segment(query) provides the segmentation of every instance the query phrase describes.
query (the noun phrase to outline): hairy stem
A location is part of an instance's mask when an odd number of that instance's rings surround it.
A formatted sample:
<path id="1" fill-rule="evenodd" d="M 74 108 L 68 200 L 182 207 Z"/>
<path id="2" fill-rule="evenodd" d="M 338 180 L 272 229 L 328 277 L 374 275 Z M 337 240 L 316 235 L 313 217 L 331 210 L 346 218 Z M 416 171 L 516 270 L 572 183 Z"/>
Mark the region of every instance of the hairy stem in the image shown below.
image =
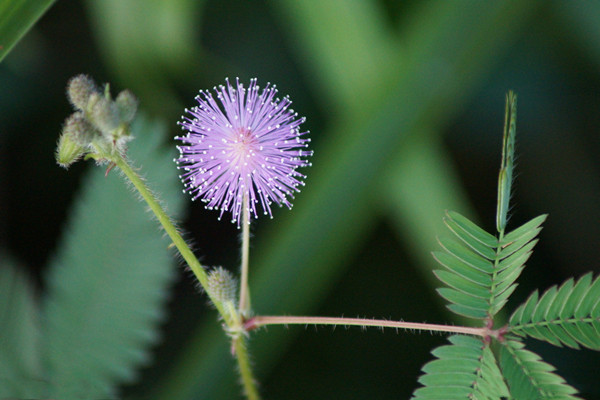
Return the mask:
<path id="1" fill-rule="evenodd" d="M 247 316 L 249 314 L 250 304 L 250 297 L 248 283 L 249 257 L 249 246 L 250 238 L 249 229 L 250 225 L 249 206 L 249 200 L 247 194 L 243 197 L 242 230 L 242 244 L 241 267 L 241 276 L 239 300 L 239 311 L 243 316 Z"/>
<path id="2" fill-rule="evenodd" d="M 123 157 L 112 157 L 111 160 L 125 175 L 131 182 L 138 191 L 158 220 L 186 262 L 205 291 L 209 294 L 208 287 L 208 280 L 207 275 L 200 263 L 191 250 L 159 203 L 157 199 L 145 184 L 141 177 L 136 173 Z M 222 316 L 226 315 L 223 305 L 216 299 L 211 299 Z"/>
<path id="3" fill-rule="evenodd" d="M 422 323 L 355 318 L 321 317 L 291 316 L 255 316 L 244 323 L 244 328 L 248 331 L 267 325 L 290 325 L 294 324 L 305 325 L 339 325 L 350 326 L 371 327 L 390 328 L 414 330 L 424 330 L 434 332 L 460 333 L 485 337 L 491 334 L 490 330 L 484 327 L 480 328 L 459 326 L 442 325 Z"/>
<path id="4" fill-rule="evenodd" d="M 251 368 L 244 336 L 241 336 L 233 339 L 234 349 L 238 363 L 239 370 L 245 394 L 248 400 L 259 400 L 260 398 L 257 388 L 256 382 L 253 376 Z"/>
<path id="5" fill-rule="evenodd" d="M 227 313 L 222 302 L 217 299 L 212 297 L 211 293 L 208 289 L 208 278 L 206 273 L 202 266 L 178 231 L 153 194 L 147 187 L 142 179 L 121 155 L 114 157 L 106 157 L 118 167 L 131 182 L 146 202 L 194 274 L 229 328 L 234 330 L 240 328 L 241 321 L 233 322 Z M 240 336 L 233 339 L 233 344 L 242 380 L 244 390 L 249 400 L 259 400 L 258 392 L 256 388 L 256 384 L 252 374 L 245 343 L 244 336 Z M 231 326 L 235 324 L 239 326 Z"/>
<path id="6" fill-rule="evenodd" d="M 200 283 L 223 318 L 226 323 L 231 323 L 231 317 L 229 319 L 222 302 L 212 297 L 208 288 L 208 278 L 204 269 L 194 254 L 185 241 L 181 236 L 173 223 L 142 179 L 131 167 L 123 157 L 119 156 L 110 159 L 125 175 L 135 187 L 146 202 L 181 254 Z M 235 349 L 235 355 L 237 359 L 245 392 L 249 400 L 256 400 L 260 399 L 256 387 L 256 383 L 253 377 L 244 337 L 240 336 L 233 340 L 233 344 Z M 246 258 L 246 272 L 248 268 L 248 249 L 245 250 L 246 256 L 242 255 L 242 267 Z M 246 226 L 250 224 L 244 223 L 245 231 L 244 237 L 249 236 Z M 247 213 L 243 219 L 247 221 Z M 244 239 L 244 243 L 250 240 Z M 229 328 L 237 328 L 230 325 Z M 245 247 L 249 247 L 246 243 Z"/>

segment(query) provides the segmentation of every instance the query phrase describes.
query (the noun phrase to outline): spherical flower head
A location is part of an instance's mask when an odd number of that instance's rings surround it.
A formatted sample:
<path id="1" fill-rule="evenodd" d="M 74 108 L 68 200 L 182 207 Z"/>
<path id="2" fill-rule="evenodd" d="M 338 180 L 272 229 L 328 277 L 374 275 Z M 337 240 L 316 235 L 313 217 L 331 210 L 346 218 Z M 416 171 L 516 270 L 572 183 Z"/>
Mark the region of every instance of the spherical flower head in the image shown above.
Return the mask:
<path id="1" fill-rule="evenodd" d="M 310 139 L 305 137 L 308 131 L 300 132 L 299 126 L 306 120 L 290 109 L 291 101 L 287 96 L 281 99 L 276 98 L 277 88 L 269 84 L 261 91 L 254 78 L 246 89 L 237 78 L 235 88 L 227 79 L 225 84 L 215 88 L 217 101 L 209 91 L 201 91 L 196 98 L 198 106 L 187 110 L 179 124 L 188 135 L 175 138 L 184 144 L 178 146 L 180 157 L 175 161 L 184 173 L 180 176 L 187 192 L 191 194 L 193 199 L 202 198 L 207 208 L 220 210 L 219 220 L 225 213 L 231 212 L 233 222 L 240 225 L 245 197 L 248 205 L 248 219 L 257 217 L 257 206 L 259 202 L 265 215 L 272 216 L 272 203 L 292 208 L 290 200 L 304 183 L 305 176 L 297 172 L 298 168 L 312 165 L 305 159 L 313 154 L 307 149 Z"/>

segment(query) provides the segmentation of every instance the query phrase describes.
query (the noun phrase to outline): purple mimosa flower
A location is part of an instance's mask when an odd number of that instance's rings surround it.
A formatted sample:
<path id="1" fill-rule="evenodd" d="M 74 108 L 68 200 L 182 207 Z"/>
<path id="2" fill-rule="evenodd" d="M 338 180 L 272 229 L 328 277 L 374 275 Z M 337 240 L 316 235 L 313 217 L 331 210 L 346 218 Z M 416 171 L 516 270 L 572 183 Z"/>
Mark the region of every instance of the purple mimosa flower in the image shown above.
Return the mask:
<path id="1" fill-rule="evenodd" d="M 175 138 L 184 144 L 179 146 L 180 156 L 176 161 L 179 168 L 186 172 L 180 176 L 187 192 L 191 194 L 193 199 L 201 198 L 206 203 L 206 208 L 220 210 L 219 220 L 225 212 L 231 212 L 233 221 L 240 225 L 241 215 L 244 198 L 248 198 L 249 218 L 257 216 L 257 204 L 260 203 L 265 214 L 272 216 L 271 206 L 273 202 L 280 206 L 292 207 L 290 200 L 304 183 L 305 176 L 296 171 L 297 168 L 311 165 L 305 158 L 312 155 L 312 151 L 306 149 L 311 139 L 302 136 L 310 132 L 300 132 L 299 126 L 306 120 L 290 109 L 291 101 L 287 96 L 282 99 L 276 98 L 277 88 L 268 84 L 260 93 L 254 78 L 247 89 L 236 78 L 236 88 L 228 82 L 214 89 L 217 95 L 218 103 L 209 91 L 201 91 L 196 99 L 200 105 L 188 110 L 179 123 L 188 135 Z"/>

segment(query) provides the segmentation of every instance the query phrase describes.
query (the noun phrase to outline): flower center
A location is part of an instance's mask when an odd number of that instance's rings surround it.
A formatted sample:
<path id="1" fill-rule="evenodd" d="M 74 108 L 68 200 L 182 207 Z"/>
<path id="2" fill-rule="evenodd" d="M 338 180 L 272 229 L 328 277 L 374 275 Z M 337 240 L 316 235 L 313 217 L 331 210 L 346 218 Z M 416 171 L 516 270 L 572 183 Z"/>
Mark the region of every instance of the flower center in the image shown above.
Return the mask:
<path id="1" fill-rule="evenodd" d="M 258 140 L 252 134 L 249 129 L 243 128 L 239 128 L 237 132 L 237 136 L 233 144 L 233 150 L 241 156 L 248 156 L 253 154 L 256 147 Z"/>
<path id="2" fill-rule="evenodd" d="M 238 159 L 243 160 L 253 156 L 255 152 L 258 148 L 258 140 L 252 133 L 249 129 L 243 128 L 238 128 L 236 138 L 232 145 L 232 149 Z"/>

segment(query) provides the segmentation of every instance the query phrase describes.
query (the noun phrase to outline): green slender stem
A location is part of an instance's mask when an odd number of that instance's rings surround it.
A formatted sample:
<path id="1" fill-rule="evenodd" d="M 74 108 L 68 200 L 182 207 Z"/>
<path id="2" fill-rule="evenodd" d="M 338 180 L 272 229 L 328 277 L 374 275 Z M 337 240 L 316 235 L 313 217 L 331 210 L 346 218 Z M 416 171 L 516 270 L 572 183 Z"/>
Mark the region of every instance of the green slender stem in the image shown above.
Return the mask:
<path id="1" fill-rule="evenodd" d="M 292 316 L 255 316 L 247 321 L 244 326 L 247 331 L 255 329 L 262 326 L 271 325 L 290 325 L 294 324 L 305 325 L 338 325 L 368 327 L 393 328 L 400 329 L 419 330 L 454 333 L 459 333 L 485 337 L 494 335 L 495 333 L 484 327 L 480 328 L 460 326 L 443 325 L 422 323 L 356 318 L 318 317 Z"/>
<path id="2" fill-rule="evenodd" d="M 146 202 L 184 259 L 207 294 L 210 296 L 210 292 L 208 289 L 208 279 L 205 271 L 202 266 L 176 228 L 155 197 L 138 174 L 131 167 L 123 157 L 118 156 L 109 158 L 125 175 L 132 183 Z M 213 303 L 221 315 L 225 319 L 227 314 L 222 303 L 216 299 L 210 297 Z"/>
<path id="3" fill-rule="evenodd" d="M 142 179 L 122 156 L 105 157 L 114 163 L 132 183 L 153 212 L 196 277 L 227 325 L 230 332 L 239 332 L 242 328 L 242 321 L 238 318 L 232 319 L 221 301 L 213 297 L 208 289 L 208 277 L 202 266 L 178 231 L 153 194 L 147 187 Z M 260 400 L 250 365 L 245 340 L 241 334 L 236 334 L 232 340 L 235 354 L 238 364 L 243 386 L 248 400 Z M 242 257 L 242 271 L 246 271 L 245 285 L 247 286 L 249 227 L 247 206 L 244 206 L 244 235 Z M 241 299 L 249 296 L 245 294 Z"/>
<path id="4" fill-rule="evenodd" d="M 253 376 L 251 368 L 244 336 L 239 337 L 234 339 L 233 342 L 235 352 L 238 363 L 239 371 L 242 379 L 242 383 L 244 390 L 244 392 L 248 400 L 260 400 L 260 396 L 257 389 L 256 381 Z"/>
<path id="5" fill-rule="evenodd" d="M 241 276 L 239 300 L 239 311 L 243 316 L 247 316 L 249 314 L 250 304 L 250 298 L 248 282 L 249 260 L 249 246 L 250 238 L 249 229 L 250 225 L 249 210 L 249 200 L 246 194 L 243 199 L 242 227 L 242 245 L 241 268 Z"/>

